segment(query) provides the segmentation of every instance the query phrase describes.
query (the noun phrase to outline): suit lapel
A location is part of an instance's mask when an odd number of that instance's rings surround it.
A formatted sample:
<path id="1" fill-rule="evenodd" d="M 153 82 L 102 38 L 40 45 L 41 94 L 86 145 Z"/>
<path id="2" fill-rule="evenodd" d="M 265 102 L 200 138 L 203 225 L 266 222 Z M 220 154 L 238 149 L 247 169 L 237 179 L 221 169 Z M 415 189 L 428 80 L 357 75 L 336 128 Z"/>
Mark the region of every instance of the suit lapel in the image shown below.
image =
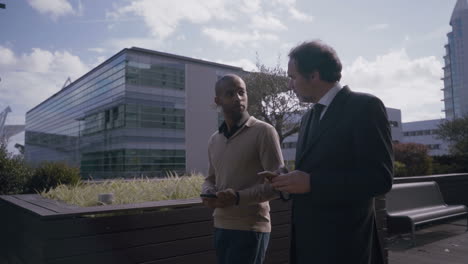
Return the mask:
<path id="1" fill-rule="evenodd" d="M 325 113 L 320 122 L 319 130 L 313 137 L 308 145 L 302 147 L 303 151 L 300 153 L 296 163 L 298 168 L 306 155 L 313 147 L 324 133 L 326 131 L 333 126 L 337 124 L 337 119 L 339 119 L 345 102 L 351 93 L 351 91 L 347 85 L 340 90 L 331 103 Z"/>

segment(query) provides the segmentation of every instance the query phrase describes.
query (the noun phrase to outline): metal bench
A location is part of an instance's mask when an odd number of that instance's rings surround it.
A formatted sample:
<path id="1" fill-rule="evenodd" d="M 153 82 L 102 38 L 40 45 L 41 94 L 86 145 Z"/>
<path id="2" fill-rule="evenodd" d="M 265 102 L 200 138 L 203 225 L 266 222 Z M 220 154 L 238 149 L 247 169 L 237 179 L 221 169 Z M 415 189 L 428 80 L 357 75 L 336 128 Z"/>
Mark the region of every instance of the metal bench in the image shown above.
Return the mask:
<path id="1" fill-rule="evenodd" d="M 467 207 L 463 205 L 447 205 L 444 201 L 438 185 L 435 181 L 429 182 L 408 183 L 398 184 L 394 184 L 391 191 L 386 194 L 387 218 L 387 222 L 388 228 L 391 233 L 405 232 L 410 228 L 412 244 L 415 245 L 415 230 L 416 226 L 437 221 L 461 216 L 468 215 Z M 467 219 L 467 227 L 468 225 L 468 217 Z"/>

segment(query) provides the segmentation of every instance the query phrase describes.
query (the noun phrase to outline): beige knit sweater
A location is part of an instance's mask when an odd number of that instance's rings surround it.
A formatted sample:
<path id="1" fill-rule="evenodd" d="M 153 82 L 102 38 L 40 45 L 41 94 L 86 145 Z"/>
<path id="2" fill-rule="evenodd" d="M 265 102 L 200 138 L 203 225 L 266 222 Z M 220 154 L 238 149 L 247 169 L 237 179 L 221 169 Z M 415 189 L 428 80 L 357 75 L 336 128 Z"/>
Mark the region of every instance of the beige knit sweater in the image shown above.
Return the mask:
<path id="1" fill-rule="evenodd" d="M 231 188 L 239 192 L 239 205 L 223 208 L 216 208 L 214 212 L 214 225 L 218 228 L 264 232 L 270 232 L 271 228 L 268 201 L 278 196 L 265 178 L 256 174 L 265 170 L 274 171 L 284 164 L 277 133 L 272 126 L 251 116 L 244 126 L 228 139 L 222 133 L 216 132 L 212 135 L 208 143 L 209 171 L 203 186 L 203 193 L 212 193 L 226 189 Z"/>

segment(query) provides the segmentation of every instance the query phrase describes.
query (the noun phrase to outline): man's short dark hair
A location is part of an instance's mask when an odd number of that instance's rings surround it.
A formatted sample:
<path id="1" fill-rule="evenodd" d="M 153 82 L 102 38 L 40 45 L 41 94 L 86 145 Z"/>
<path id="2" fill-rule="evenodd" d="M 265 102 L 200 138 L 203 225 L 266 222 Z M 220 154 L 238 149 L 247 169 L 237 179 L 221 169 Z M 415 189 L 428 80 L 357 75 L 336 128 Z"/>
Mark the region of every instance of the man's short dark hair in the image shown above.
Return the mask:
<path id="1" fill-rule="evenodd" d="M 216 96 L 220 96 L 221 95 L 225 85 L 234 83 L 237 79 L 238 80 L 244 81 L 238 75 L 234 74 L 226 74 L 217 81 L 215 85 L 215 94 Z"/>
<path id="2" fill-rule="evenodd" d="M 321 80 L 329 82 L 338 82 L 341 78 L 342 65 L 334 49 L 321 41 L 315 40 L 316 41 L 304 42 L 291 50 L 289 54 L 290 59 L 294 60 L 296 66 L 299 73 L 306 78 L 308 78 L 309 74 L 315 71 L 319 72 Z"/>

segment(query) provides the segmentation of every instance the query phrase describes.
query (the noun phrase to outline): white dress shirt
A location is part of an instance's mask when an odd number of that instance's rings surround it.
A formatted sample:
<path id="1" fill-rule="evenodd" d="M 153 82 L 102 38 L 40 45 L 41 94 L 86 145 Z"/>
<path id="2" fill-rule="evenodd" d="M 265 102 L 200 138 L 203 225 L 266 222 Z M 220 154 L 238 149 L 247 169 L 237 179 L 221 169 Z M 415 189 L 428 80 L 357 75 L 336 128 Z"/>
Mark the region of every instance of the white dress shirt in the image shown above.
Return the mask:
<path id="1" fill-rule="evenodd" d="M 341 84 L 338 82 L 318 101 L 318 104 L 324 105 L 324 110 L 323 108 L 320 118 L 321 120 L 325 113 L 327 111 L 329 106 L 337 94 L 342 88 Z"/>

